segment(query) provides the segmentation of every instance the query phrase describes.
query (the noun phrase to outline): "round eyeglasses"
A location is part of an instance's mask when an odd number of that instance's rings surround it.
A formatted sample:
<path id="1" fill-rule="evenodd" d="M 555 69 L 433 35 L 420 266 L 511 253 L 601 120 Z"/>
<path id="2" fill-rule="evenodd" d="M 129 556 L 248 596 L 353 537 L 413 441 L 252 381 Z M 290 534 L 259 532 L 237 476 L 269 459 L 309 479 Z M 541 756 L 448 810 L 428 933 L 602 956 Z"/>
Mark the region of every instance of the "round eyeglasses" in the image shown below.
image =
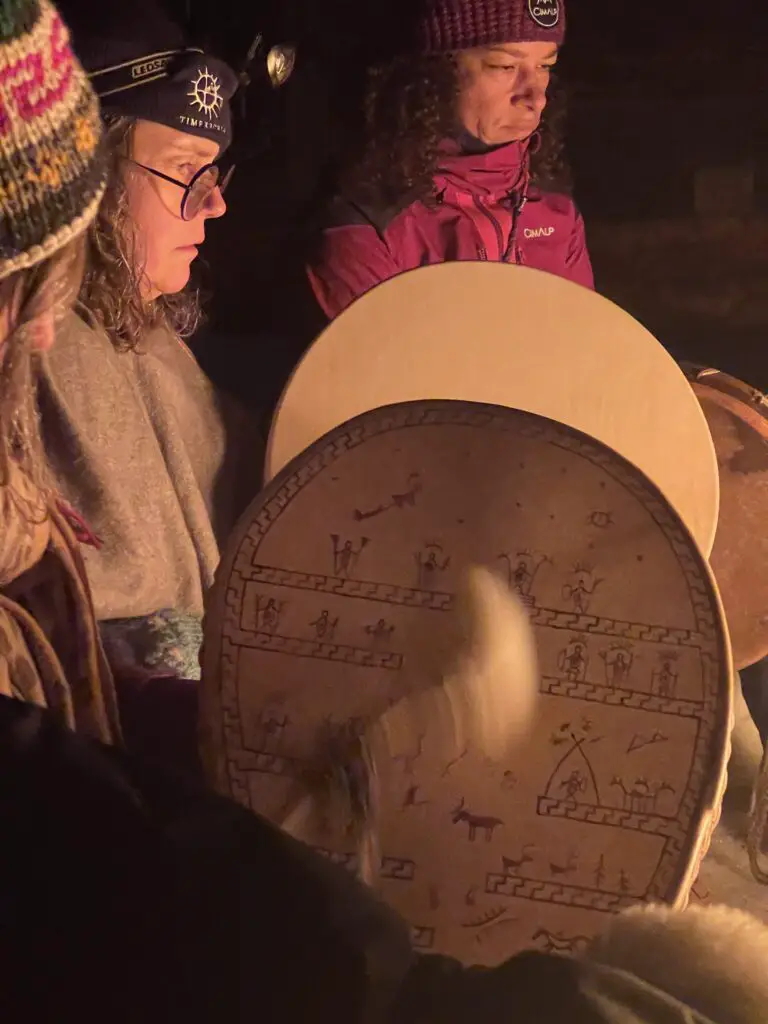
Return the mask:
<path id="1" fill-rule="evenodd" d="M 180 213 L 183 220 L 189 221 L 195 218 L 205 205 L 216 188 L 223 194 L 230 182 L 235 169 L 234 165 L 230 166 L 223 174 L 219 165 L 212 163 L 206 165 L 199 169 L 188 183 L 183 182 L 153 168 L 132 159 L 128 158 L 129 162 L 158 178 L 183 189 L 183 194 L 180 205 Z"/>

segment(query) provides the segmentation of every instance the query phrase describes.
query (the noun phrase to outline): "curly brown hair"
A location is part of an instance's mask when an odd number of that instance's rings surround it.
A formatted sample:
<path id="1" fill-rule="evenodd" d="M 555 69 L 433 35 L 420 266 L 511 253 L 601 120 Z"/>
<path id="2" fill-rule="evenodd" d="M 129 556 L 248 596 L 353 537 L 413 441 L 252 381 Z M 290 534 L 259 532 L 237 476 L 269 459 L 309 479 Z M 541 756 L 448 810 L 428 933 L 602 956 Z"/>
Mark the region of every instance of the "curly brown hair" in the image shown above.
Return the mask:
<path id="1" fill-rule="evenodd" d="M 165 327 L 185 338 L 191 336 L 202 321 L 198 291 L 189 287 L 176 294 L 163 295 L 151 301 L 143 299 L 140 288 L 141 270 L 135 251 L 135 237 L 131 222 L 127 191 L 124 180 L 123 160 L 130 153 L 136 118 L 120 117 L 108 121 L 106 136 L 109 164 L 108 190 L 87 235 L 87 255 L 85 272 L 77 306 L 78 311 L 85 319 L 104 330 L 118 351 L 137 349 L 150 330 Z"/>
<path id="2" fill-rule="evenodd" d="M 456 101 L 459 87 L 458 68 L 454 55 L 402 56 L 368 69 L 362 113 L 355 134 L 357 143 L 346 159 L 347 170 L 342 176 L 342 188 L 357 194 L 373 192 L 387 203 L 396 203 L 404 197 L 425 198 L 433 191 L 433 178 L 438 165 L 440 144 L 456 129 Z M 565 113 L 565 94 L 558 80 L 553 76 L 542 121 L 530 150 L 532 183 L 543 191 L 570 192 L 570 176 L 564 159 L 563 124 Z"/>
<path id="3" fill-rule="evenodd" d="M 42 315 L 52 313 L 56 322 L 69 312 L 81 285 L 85 256 L 84 237 L 80 236 L 50 258 L 31 268 L 19 271 L 0 281 L 0 312 L 8 335 L 0 341 L 0 487 L 7 482 L 12 461 L 19 465 L 30 478 L 39 485 L 45 485 L 47 480 L 36 396 L 36 371 L 39 358 L 34 346 L 34 321 Z"/>

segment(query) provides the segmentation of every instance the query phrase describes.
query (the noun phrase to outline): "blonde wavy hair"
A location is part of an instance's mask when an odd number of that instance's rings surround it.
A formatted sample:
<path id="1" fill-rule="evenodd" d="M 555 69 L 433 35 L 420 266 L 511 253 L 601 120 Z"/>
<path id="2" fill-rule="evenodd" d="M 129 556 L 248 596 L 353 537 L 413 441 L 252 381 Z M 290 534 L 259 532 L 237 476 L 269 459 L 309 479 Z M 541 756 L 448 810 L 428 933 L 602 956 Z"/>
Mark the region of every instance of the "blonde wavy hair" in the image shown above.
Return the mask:
<path id="1" fill-rule="evenodd" d="M 198 292 L 191 286 L 176 294 L 164 295 L 149 302 L 142 298 L 140 288 L 140 270 L 135 253 L 135 244 L 123 171 L 123 159 L 130 154 L 136 118 L 121 117 L 108 121 L 106 135 L 109 166 L 107 191 L 96 218 L 87 233 L 85 271 L 77 305 L 77 312 L 93 325 L 103 329 L 119 351 L 137 349 L 148 332 L 164 326 L 184 338 L 194 333 L 202 320 Z"/>
<path id="2" fill-rule="evenodd" d="M 36 390 L 38 355 L 34 345 L 34 320 L 52 311 L 55 321 L 63 318 L 71 309 L 81 286 L 85 257 L 85 238 L 80 236 L 47 260 L 30 269 L 22 270 L 0 281 L 0 317 L 3 322 L 4 336 L 0 336 L 0 486 L 7 483 L 12 462 L 19 466 L 40 487 L 46 484 L 46 463 L 41 438 Z"/>

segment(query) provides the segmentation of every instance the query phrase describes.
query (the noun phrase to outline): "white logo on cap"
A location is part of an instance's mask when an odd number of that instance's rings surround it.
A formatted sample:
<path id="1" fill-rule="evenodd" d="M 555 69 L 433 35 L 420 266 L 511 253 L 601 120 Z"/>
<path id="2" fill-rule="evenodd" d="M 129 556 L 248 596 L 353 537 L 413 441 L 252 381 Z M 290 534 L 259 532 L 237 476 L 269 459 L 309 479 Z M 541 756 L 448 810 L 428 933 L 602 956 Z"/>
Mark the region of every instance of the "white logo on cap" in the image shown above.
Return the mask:
<path id="1" fill-rule="evenodd" d="M 142 78 L 164 70 L 170 64 L 172 56 L 164 56 L 133 65 L 131 69 L 131 75 L 133 79 Z"/>
<path id="2" fill-rule="evenodd" d="M 560 17 L 560 5 L 559 0 L 528 0 L 528 10 L 531 17 L 538 26 L 547 29 L 553 28 L 558 24 Z"/>
<path id="3" fill-rule="evenodd" d="M 209 72 L 207 67 L 198 71 L 197 76 L 191 80 L 192 91 L 187 94 L 190 98 L 190 105 L 207 115 L 218 117 L 218 113 L 223 105 L 223 99 L 220 90 L 220 84 L 218 78 Z"/>

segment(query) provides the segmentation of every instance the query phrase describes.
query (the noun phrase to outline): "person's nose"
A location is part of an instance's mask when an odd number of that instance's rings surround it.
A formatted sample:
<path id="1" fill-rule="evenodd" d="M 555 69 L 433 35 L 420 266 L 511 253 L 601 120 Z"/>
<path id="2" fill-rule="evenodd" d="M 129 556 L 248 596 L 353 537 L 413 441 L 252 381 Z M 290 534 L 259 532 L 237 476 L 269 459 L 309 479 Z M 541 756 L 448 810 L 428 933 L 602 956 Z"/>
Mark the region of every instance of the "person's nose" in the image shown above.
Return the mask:
<path id="1" fill-rule="evenodd" d="M 210 193 L 203 208 L 203 213 L 206 218 L 217 218 L 223 216 L 227 210 L 227 203 L 218 185 Z"/>
<path id="2" fill-rule="evenodd" d="M 524 104 L 532 109 L 541 112 L 546 102 L 546 84 L 535 71 L 526 69 L 521 71 L 517 78 L 513 91 L 512 100 L 513 104 Z"/>

